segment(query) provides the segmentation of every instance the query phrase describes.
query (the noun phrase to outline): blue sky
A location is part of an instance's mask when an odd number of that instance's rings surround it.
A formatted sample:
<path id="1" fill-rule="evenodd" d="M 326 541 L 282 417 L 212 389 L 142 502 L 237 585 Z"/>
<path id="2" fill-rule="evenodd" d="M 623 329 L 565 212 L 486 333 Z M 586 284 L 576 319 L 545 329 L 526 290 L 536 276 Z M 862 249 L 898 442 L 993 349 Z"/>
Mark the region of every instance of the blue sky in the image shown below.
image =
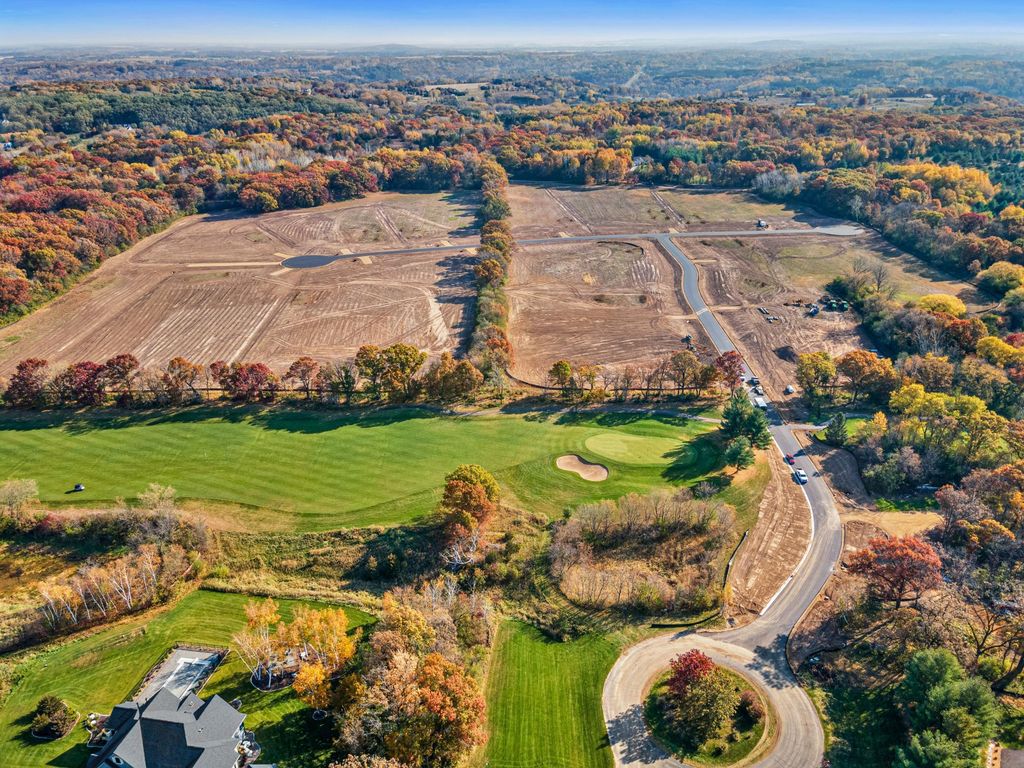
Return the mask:
<path id="1" fill-rule="evenodd" d="M 399 43 L 437 46 L 494 45 L 567 45 L 640 41 L 696 44 L 769 39 L 854 39 L 935 41 L 988 39 L 1011 40 L 1024 32 L 1024 3 L 999 1 L 969 3 L 946 0 L 787 0 L 773 3 L 739 0 L 625 2 L 560 0 L 333 0 L 8 0 L 0 4 L 0 47 L 46 44 L 207 44 L 299 46 L 341 46 Z"/>

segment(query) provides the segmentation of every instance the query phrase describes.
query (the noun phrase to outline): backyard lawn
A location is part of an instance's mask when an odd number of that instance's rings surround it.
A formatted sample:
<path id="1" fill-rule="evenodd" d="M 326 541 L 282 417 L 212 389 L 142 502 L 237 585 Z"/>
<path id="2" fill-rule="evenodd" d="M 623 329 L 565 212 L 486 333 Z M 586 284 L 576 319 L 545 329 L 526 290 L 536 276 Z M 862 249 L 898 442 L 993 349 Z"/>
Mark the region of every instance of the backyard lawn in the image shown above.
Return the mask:
<path id="1" fill-rule="evenodd" d="M 555 517 L 567 506 L 651 488 L 693 483 L 722 469 L 713 423 L 634 413 L 492 415 L 468 417 L 441 416 L 425 409 L 409 408 L 350 414 L 289 408 L 210 407 L 158 413 L 4 414 L 0 421 L 0 479 L 31 478 L 38 482 L 43 503 L 94 506 L 133 497 L 151 482 L 173 485 L 180 499 L 203 505 L 204 512 L 232 528 L 245 530 L 308 531 L 406 523 L 423 517 L 435 508 L 444 476 L 462 462 L 479 463 L 495 474 L 512 503 Z M 571 452 L 606 465 L 611 474 L 605 482 L 589 482 L 555 467 L 557 456 Z M 76 482 L 85 485 L 84 492 L 68 493 Z"/>
<path id="2" fill-rule="evenodd" d="M 244 608 L 248 596 L 201 591 L 190 594 L 168 610 L 133 620 L 91 635 L 32 653 L 20 666 L 21 679 L 0 709 L 0 765 L 22 768 L 47 765 L 81 768 L 87 758 L 85 729 L 80 723 L 70 735 L 55 742 L 39 742 L 29 736 L 28 727 L 35 704 L 45 694 L 57 694 L 82 714 L 106 712 L 132 694 L 147 672 L 176 641 L 227 647 L 233 634 L 244 626 Z M 242 697 L 247 726 L 255 731 L 265 751 L 262 759 L 285 768 L 325 765 L 331 743 L 310 728 L 309 710 L 288 689 L 270 694 L 259 693 L 248 684 L 246 668 L 232 654 L 201 691 L 203 697 L 217 693 L 227 698 Z M 359 610 L 346 608 L 352 626 L 369 624 L 373 618 Z M 298 602 L 279 600 L 282 617 L 288 619 Z"/>
<path id="3" fill-rule="evenodd" d="M 613 764 L 607 741 L 601 702 L 604 680 L 619 654 L 621 644 L 603 636 L 593 635 L 565 643 L 547 640 L 539 630 L 520 622 L 508 621 L 500 629 L 488 678 L 487 695 L 490 738 L 486 750 L 486 765 L 490 768 L 607 768 Z"/>

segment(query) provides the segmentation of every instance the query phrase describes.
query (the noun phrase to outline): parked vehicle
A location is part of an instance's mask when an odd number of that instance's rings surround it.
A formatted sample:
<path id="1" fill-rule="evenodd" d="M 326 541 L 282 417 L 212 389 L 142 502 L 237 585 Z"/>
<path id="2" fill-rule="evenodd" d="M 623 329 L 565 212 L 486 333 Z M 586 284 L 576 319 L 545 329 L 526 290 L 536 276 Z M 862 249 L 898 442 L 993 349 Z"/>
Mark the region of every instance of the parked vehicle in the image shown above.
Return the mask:
<path id="1" fill-rule="evenodd" d="M 795 464 L 795 457 L 791 454 L 786 453 L 784 458 L 787 463 L 791 465 Z"/>
<path id="2" fill-rule="evenodd" d="M 797 482 L 803 485 L 808 483 L 808 477 L 806 473 L 803 469 L 794 469 L 793 475 Z"/>

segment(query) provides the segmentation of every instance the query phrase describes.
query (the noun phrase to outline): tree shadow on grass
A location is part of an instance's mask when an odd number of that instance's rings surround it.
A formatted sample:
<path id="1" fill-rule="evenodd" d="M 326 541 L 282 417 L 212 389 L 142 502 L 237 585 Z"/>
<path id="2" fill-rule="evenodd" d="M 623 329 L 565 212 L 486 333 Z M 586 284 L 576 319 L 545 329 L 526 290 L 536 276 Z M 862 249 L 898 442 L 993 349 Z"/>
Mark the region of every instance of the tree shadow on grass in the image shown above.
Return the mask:
<path id="1" fill-rule="evenodd" d="M 277 407 L 264 409 L 253 416 L 251 420 L 254 425 L 269 429 L 296 433 L 313 434 L 328 432 L 345 427 L 355 426 L 363 428 L 375 428 L 413 420 L 437 418 L 438 413 L 431 409 L 414 406 L 382 406 L 343 411 L 321 408 L 287 408 Z"/>
<path id="2" fill-rule="evenodd" d="M 54 766 L 61 768 L 83 768 L 86 764 L 90 753 L 85 742 L 78 742 L 61 754 L 48 761 L 47 765 Z"/>
<path id="3" fill-rule="evenodd" d="M 670 463 L 662 470 L 662 477 L 672 483 L 679 483 L 709 474 L 723 468 L 721 441 L 716 433 L 709 433 L 681 443 L 677 448 L 665 454 L 665 458 L 670 459 Z"/>
<path id="4" fill-rule="evenodd" d="M 259 406 L 250 406 L 238 404 L 202 404 L 193 406 L 172 406 L 164 408 L 143 408 L 132 410 L 105 408 L 74 410 L 60 409 L 23 413 L 11 418 L 5 416 L 0 423 L 0 430 L 23 431 L 62 428 L 71 434 L 83 434 L 98 430 L 108 430 L 168 423 L 198 423 L 206 421 L 242 422 L 259 410 Z"/>
<path id="5" fill-rule="evenodd" d="M 95 431 L 167 424 L 198 424 L 206 422 L 251 423 L 265 428 L 308 433 L 324 432 L 346 426 L 377 427 L 414 419 L 437 417 L 436 409 L 414 405 L 385 405 L 343 409 L 316 405 L 219 403 L 165 408 L 151 408 L 135 410 L 112 409 L 78 410 L 57 410 L 20 414 L 16 417 L 0 419 L 0 431 L 26 431 L 62 428 L 70 434 L 85 434 Z"/>
<path id="6" fill-rule="evenodd" d="M 903 736 L 900 716 L 893 704 L 888 689 L 882 688 L 866 689 L 857 685 L 840 684 L 829 687 L 826 699 L 826 711 L 833 728 L 831 743 L 826 752 L 826 756 L 836 768 L 882 768 L 893 764 L 894 750 Z"/>
<path id="7" fill-rule="evenodd" d="M 263 725 L 255 731 L 257 740 L 263 748 L 261 760 L 272 760 L 274 765 L 284 768 L 305 768 L 309 766 L 326 765 L 333 751 L 332 744 L 333 719 L 328 718 L 318 721 L 313 719 L 312 712 L 309 708 L 305 707 L 288 713 L 275 723 Z"/>
<path id="8" fill-rule="evenodd" d="M 85 764 L 89 754 L 86 745 L 83 741 L 75 741 L 76 737 L 83 735 L 82 725 L 79 721 L 68 734 L 56 740 L 44 740 L 33 737 L 30 731 L 34 713 L 30 711 L 10 723 L 19 730 L 15 738 L 27 749 L 39 748 L 57 743 L 63 746 L 65 742 L 67 747 L 64 752 L 48 760 L 46 764 L 63 768 L 82 768 Z"/>
<path id="9" fill-rule="evenodd" d="M 590 425 L 608 428 L 623 426 L 643 421 L 652 421 L 668 425 L 681 427 L 689 425 L 692 420 L 683 416 L 657 411 L 649 411 L 628 409 L 618 410 L 611 408 L 594 411 L 584 410 L 563 412 L 558 417 L 556 423 L 563 425 Z"/>

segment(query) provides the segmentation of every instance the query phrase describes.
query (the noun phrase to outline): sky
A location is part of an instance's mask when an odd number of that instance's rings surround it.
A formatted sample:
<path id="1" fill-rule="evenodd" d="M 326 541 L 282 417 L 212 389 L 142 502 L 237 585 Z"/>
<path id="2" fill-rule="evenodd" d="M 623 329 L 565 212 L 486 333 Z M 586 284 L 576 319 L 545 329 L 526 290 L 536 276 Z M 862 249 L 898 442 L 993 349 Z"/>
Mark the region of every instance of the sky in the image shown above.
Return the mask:
<path id="1" fill-rule="evenodd" d="M 831 42 L 900 41 L 941 44 L 945 41 L 1019 41 L 1024 28 L 1024 5 L 1018 0 L 977 0 L 790 0 L 770 3 L 753 0 L 661 0 L 656 2 L 593 0 L 335 0 L 6 0 L 0 3 L 0 49 L 39 45 L 224 45 L 248 47 L 346 47 L 388 44 L 409 44 L 436 47 L 524 46 L 528 47 L 627 44 L 717 44 L 777 39 Z"/>

